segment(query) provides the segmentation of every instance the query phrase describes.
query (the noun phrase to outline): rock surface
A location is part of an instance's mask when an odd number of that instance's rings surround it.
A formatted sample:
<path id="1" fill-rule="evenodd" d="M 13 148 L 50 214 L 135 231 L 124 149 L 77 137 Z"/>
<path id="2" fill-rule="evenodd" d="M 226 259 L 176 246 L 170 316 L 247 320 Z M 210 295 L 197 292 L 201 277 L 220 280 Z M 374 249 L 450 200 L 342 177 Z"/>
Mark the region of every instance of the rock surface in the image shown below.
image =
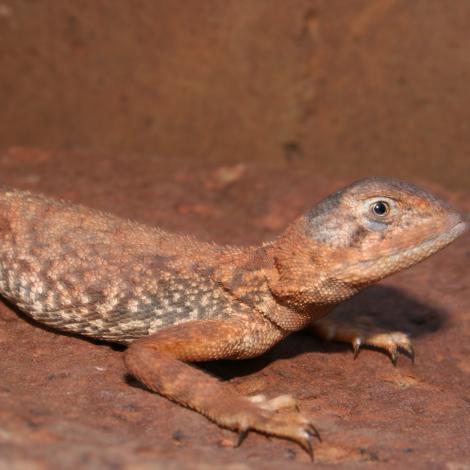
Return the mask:
<path id="1" fill-rule="evenodd" d="M 264 393 L 269 396 L 290 392 L 300 400 L 301 410 L 314 418 L 324 440 L 316 446 L 316 468 L 418 468 L 467 469 L 470 461 L 470 270 L 470 239 L 468 234 L 447 249 L 428 260 L 369 289 L 340 308 L 340 315 L 372 313 L 385 325 L 412 333 L 417 354 L 416 364 L 401 356 L 395 369 L 384 354 L 365 349 L 354 362 L 349 347 L 322 343 L 306 334 L 296 334 L 259 359 L 240 362 L 221 362 L 207 365 L 208 370 L 233 383 L 244 394 Z M 5 302 L 0 305 L 0 469 L 99 468 L 122 469 L 218 469 L 223 464 L 227 470 L 313 468 L 306 454 L 292 443 L 251 433 L 240 448 L 234 449 L 235 434 L 218 428 L 203 417 L 147 391 L 126 376 L 119 348 L 59 334 L 34 324 Z M 3 183 L 64 198 L 172 230 L 192 233 L 206 240 L 237 244 L 252 244 L 274 237 L 294 218 L 320 198 L 349 180 L 335 180 L 316 174 L 299 164 L 281 167 L 242 162 L 224 167 L 151 157 L 120 156 L 87 152 L 57 152 L 16 147 L 0 152 L 0 170 Z M 416 181 L 445 197 L 465 211 L 470 211 L 469 192 L 446 192 L 430 182 Z"/>

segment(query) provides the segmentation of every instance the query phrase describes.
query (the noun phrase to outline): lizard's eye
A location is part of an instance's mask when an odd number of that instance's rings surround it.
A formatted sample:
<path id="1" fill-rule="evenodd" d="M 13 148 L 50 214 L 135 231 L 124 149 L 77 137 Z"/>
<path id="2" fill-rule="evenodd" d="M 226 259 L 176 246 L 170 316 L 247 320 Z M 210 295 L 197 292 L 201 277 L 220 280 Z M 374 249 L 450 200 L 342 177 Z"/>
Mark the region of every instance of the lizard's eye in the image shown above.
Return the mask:
<path id="1" fill-rule="evenodd" d="M 390 206 L 388 202 L 380 200 L 371 204 L 370 209 L 370 210 L 375 216 L 384 217 L 389 214 L 390 210 Z"/>

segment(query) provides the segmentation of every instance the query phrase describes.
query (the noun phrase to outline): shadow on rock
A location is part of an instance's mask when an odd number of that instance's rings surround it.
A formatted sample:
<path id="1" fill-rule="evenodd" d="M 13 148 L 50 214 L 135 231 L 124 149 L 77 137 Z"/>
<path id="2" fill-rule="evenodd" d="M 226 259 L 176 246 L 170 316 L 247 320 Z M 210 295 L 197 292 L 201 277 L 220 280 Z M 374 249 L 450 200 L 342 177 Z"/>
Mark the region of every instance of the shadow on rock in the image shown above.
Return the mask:
<path id="1" fill-rule="evenodd" d="M 366 317 L 371 321 L 374 328 L 385 331 L 399 331 L 409 334 L 412 339 L 432 333 L 440 329 L 445 321 L 445 312 L 425 304 L 411 297 L 401 290 L 393 287 L 379 285 L 375 285 L 364 290 L 354 297 L 338 306 L 328 317 L 337 318 L 345 322 L 351 321 L 353 323 L 355 318 Z M 225 380 L 254 373 L 262 369 L 274 360 L 290 358 L 308 352 L 338 353 L 352 349 L 348 344 L 323 342 L 307 332 L 299 332 L 285 339 L 261 357 L 242 361 L 219 361 L 204 364 L 204 368 L 211 373 Z"/>

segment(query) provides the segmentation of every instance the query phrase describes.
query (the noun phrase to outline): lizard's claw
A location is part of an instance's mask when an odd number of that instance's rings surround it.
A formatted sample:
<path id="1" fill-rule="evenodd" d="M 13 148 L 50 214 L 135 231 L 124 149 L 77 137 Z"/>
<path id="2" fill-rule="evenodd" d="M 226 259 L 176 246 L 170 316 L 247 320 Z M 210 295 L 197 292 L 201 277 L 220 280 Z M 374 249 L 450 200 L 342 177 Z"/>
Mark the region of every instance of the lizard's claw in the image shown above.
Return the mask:
<path id="1" fill-rule="evenodd" d="M 272 419 L 265 431 L 261 430 L 263 432 L 285 438 L 297 443 L 307 452 L 312 460 L 313 461 L 314 456 L 313 443 L 313 439 L 318 439 L 321 443 L 321 439 L 318 431 L 311 422 L 310 422 L 298 413 L 294 414 L 290 413 L 288 414 L 276 415 L 276 418 Z"/>
<path id="2" fill-rule="evenodd" d="M 413 363 L 415 357 L 414 350 L 408 335 L 400 332 L 393 332 L 389 333 L 371 333 L 367 335 L 354 337 L 351 341 L 355 359 L 358 356 L 360 347 L 364 345 L 384 350 L 388 353 L 393 364 L 396 366 L 399 352 L 401 352 L 410 357 Z"/>
<path id="3" fill-rule="evenodd" d="M 362 343 L 362 339 L 358 337 L 359 338 L 355 338 L 352 342 L 352 346 L 354 355 L 354 359 L 356 359 L 358 357 L 360 350 L 361 345 Z"/>
<path id="4" fill-rule="evenodd" d="M 305 450 L 309 455 L 312 462 L 314 461 L 314 454 L 313 447 L 311 441 L 312 440 L 308 440 L 306 444 Z"/>
<path id="5" fill-rule="evenodd" d="M 319 433 L 315 426 L 304 416 L 296 410 L 287 412 L 279 412 L 278 410 L 287 408 L 297 407 L 297 402 L 289 395 L 284 395 L 268 400 L 264 395 L 257 395 L 248 398 L 250 404 L 249 409 L 242 411 L 231 419 L 234 426 L 239 429 L 239 434 L 236 446 L 239 447 L 250 431 L 255 431 L 264 434 L 284 438 L 292 441 L 300 445 L 309 455 L 313 460 L 313 447 L 312 442 L 316 437 L 321 443 L 321 438 Z"/>
<path id="6" fill-rule="evenodd" d="M 350 323 L 325 318 L 318 321 L 311 325 L 311 330 L 323 339 L 330 341 L 336 341 L 348 343 L 352 345 L 355 360 L 358 357 L 361 347 L 368 346 L 386 351 L 391 359 L 392 363 L 396 365 L 399 352 L 405 353 L 414 363 L 415 354 L 409 337 L 406 333 L 398 332 L 385 332 L 367 322 L 361 321 Z"/>
<path id="7" fill-rule="evenodd" d="M 409 356 L 413 364 L 414 364 L 415 360 L 415 352 L 410 340 L 408 340 L 408 344 L 403 344 L 399 346 L 405 354 Z"/>
<path id="8" fill-rule="evenodd" d="M 311 437 L 315 437 L 319 442 L 322 442 L 322 440 L 319 432 L 315 426 L 314 427 L 313 423 L 310 423 L 309 428 L 307 431 L 311 436 Z"/>
<path id="9" fill-rule="evenodd" d="M 240 431 L 238 437 L 237 443 L 236 443 L 235 447 L 239 448 L 247 436 L 250 430 L 250 428 L 246 428 L 246 429 Z"/>

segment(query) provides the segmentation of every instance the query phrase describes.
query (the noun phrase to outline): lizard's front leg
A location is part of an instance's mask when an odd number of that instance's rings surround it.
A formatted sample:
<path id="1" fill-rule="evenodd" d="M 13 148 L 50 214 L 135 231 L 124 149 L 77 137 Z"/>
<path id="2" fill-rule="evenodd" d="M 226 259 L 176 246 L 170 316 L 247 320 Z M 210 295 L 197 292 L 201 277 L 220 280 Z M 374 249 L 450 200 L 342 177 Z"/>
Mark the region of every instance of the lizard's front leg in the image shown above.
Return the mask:
<path id="1" fill-rule="evenodd" d="M 298 412 L 279 413 L 276 406 L 267 406 L 257 400 L 241 396 L 229 384 L 223 383 L 186 363 L 222 359 L 241 359 L 256 356 L 265 351 L 270 345 L 261 345 L 257 339 L 259 333 L 253 325 L 237 320 L 208 320 L 183 323 L 167 328 L 131 344 L 125 352 L 125 362 L 129 371 L 150 389 L 176 402 L 199 412 L 221 426 L 239 432 L 241 437 L 251 430 L 296 441 L 311 454 L 312 452 L 311 439 L 318 434 L 312 424 Z"/>
<path id="2" fill-rule="evenodd" d="M 398 352 L 403 352 L 414 361 L 414 351 L 409 336 L 405 333 L 397 331 L 385 331 L 373 325 L 373 322 L 367 318 L 359 318 L 355 319 L 350 322 L 328 317 L 316 321 L 309 325 L 307 329 L 323 340 L 348 343 L 352 345 L 355 359 L 358 356 L 361 346 L 370 346 L 374 348 L 385 350 L 389 355 L 394 365 L 396 365 L 398 356 Z"/>

